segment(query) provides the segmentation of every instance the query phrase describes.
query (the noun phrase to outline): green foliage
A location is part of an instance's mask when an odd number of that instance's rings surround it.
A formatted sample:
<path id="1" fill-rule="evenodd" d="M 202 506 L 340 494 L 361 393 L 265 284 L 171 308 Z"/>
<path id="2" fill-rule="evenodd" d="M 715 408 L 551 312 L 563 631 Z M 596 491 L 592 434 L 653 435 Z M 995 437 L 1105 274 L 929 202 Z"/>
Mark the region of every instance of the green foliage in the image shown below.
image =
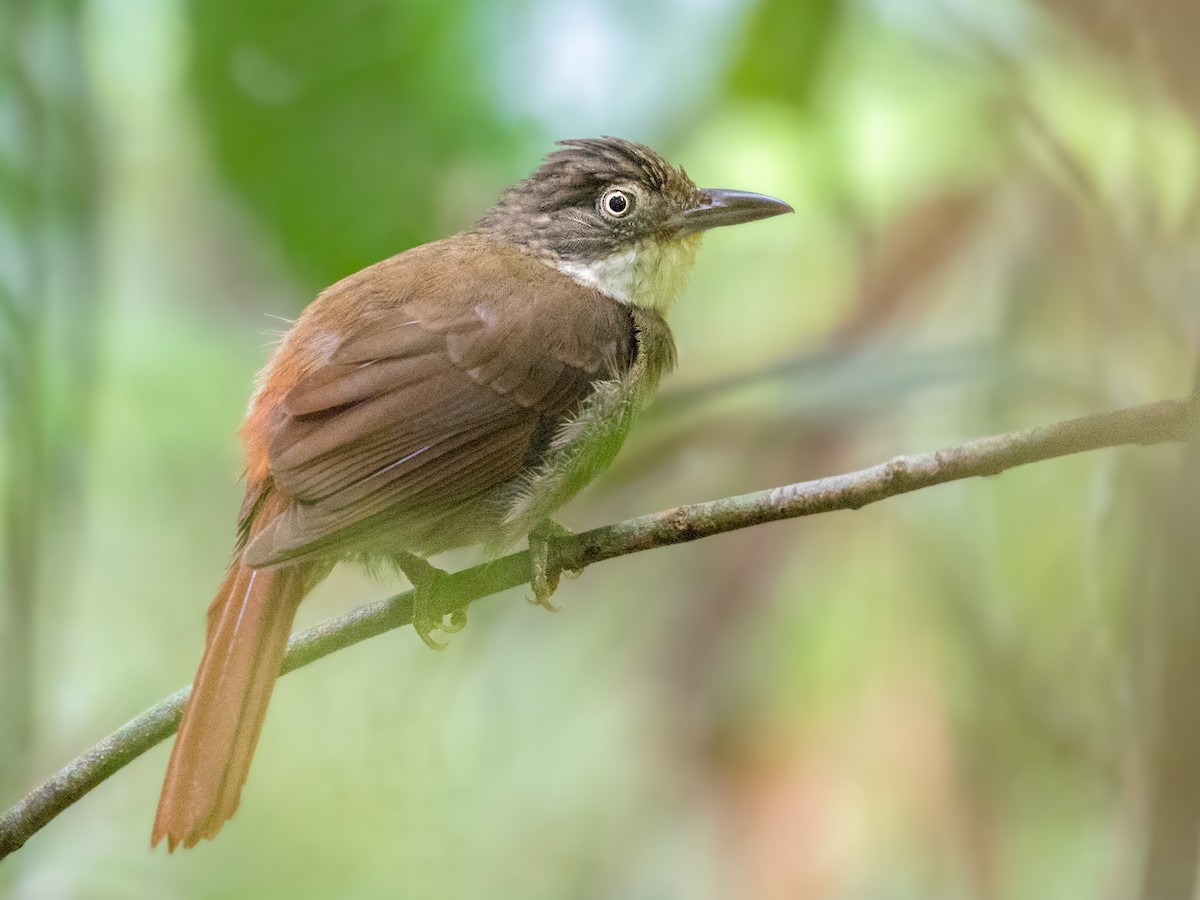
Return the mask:
<path id="1" fill-rule="evenodd" d="M 457 169 L 473 160 L 504 158 L 514 142 L 486 93 L 487 77 L 477 24 L 484 3 L 478 0 L 452 4 L 431 0 L 399 3 L 382 0 L 348 0 L 336 3 L 242 2 L 238 0 L 194 0 L 189 5 L 190 81 L 219 170 L 269 234 L 275 234 L 287 260 L 311 283 L 322 286 L 375 261 L 443 234 L 458 214 L 444 209 Z M 429 178 L 431 172 L 442 173 L 443 182 Z"/>
<path id="2" fill-rule="evenodd" d="M 847 5 L 843 0 L 765 0 L 754 9 L 743 39 L 738 59 L 730 74 L 728 85 L 732 92 L 745 98 L 786 103 L 799 107 L 805 105 L 812 95 L 822 66 L 839 31 L 838 26 Z"/>

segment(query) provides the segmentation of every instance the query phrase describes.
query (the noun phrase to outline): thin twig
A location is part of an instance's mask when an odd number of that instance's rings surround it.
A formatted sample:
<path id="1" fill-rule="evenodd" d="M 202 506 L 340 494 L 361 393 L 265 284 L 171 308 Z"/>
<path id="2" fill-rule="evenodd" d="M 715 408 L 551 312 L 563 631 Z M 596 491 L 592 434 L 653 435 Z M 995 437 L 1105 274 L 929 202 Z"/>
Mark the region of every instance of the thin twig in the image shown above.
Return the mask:
<path id="1" fill-rule="evenodd" d="M 860 507 L 904 493 L 952 481 L 995 474 L 1020 465 L 1101 448 L 1135 444 L 1147 445 L 1185 441 L 1200 436 L 1200 396 L 1185 400 L 1170 400 L 979 439 L 956 447 L 894 459 L 866 469 L 709 502 L 679 507 L 580 533 L 557 549 L 564 569 L 576 569 L 627 554 L 690 541 L 768 522 Z M 53 818 L 134 759 L 174 733 L 191 689 L 185 687 L 156 704 L 71 762 L 0 817 L 0 860 L 17 849 Z M 284 674 L 368 638 L 411 623 L 412 592 L 405 592 L 321 623 L 293 637 L 281 670 Z M 530 576 L 528 552 L 521 552 L 451 574 L 439 595 L 444 615 L 480 599 L 526 583 Z"/>

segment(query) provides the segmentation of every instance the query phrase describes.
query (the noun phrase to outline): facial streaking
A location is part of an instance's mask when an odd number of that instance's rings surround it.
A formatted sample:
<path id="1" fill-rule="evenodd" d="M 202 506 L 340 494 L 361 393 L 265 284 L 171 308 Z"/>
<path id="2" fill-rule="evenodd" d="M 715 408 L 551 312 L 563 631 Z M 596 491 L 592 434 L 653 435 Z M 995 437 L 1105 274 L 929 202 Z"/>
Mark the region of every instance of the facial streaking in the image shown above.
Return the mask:
<path id="1" fill-rule="evenodd" d="M 612 137 L 562 141 L 561 146 L 530 177 L 508 189 L 474 230 L 512 241 L 578 282 L 623 303 L 665 312 L 682 290 L 691 272 L 700 235 L 709 228 L 792 211 L 785 203 L 759 195 L 698 189 L 682 168 L 674 167 L 647 146 Z"/>

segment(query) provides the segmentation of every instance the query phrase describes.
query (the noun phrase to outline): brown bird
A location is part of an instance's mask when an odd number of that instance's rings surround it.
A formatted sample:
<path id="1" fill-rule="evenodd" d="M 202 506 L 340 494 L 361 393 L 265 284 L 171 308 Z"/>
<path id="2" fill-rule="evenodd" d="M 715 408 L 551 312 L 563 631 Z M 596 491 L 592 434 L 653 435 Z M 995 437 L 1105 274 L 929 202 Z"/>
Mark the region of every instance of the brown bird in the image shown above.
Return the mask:
<path id="1" fill-rule="evenodd" d="M 426 644 L 440 649 L 431 632 L 458 630 L 464 621 L 431 615 L 442 573 L 424 558 L 450 548 L 480 544 L 495 552 L 528 535 L 536 600 L 546 606 L 558 580 L 550 550 L 560 530 L 549 517 L 612 462 L 634 418 L 675 363 L 674 341 L 663 317 L 686 283 L 702 231 L 793 211 L 782 201 L 746 192 L 698 189 L 686 174 L 643 145 L 612 138 L 564 141 L 529 178 L 512 186 L 470 231 L 412 249 L 351 275 L 322 292 L 285 335 L 260 375 L 240 434 L 244 445 L 246 492 L 229 570 L 208 610 L 206 645 L 167 769 L 151 840 L 189 847 L 216 834 L 235 812 L 299 602 L 341 559 L 398 566 L 415 586 L 414 626 Z"/>

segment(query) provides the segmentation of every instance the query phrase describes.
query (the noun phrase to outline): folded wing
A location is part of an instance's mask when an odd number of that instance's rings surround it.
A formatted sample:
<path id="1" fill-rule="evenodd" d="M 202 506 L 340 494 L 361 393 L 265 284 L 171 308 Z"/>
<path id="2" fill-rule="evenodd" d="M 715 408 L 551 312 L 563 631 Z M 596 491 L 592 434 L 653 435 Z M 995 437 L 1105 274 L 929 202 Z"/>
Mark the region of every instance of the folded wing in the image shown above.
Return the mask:
<path id="1" fill-rule="evenodd" d="M 244 560 L 253 567 L 342 553 L 359 544 L 365 531 L 379 532 L 380 519 L 429 527 L 487 499 L 540 457 L 560 423 L 569 418 L 592 391 L 594 382 L 613 377 L 632 363 L 636 345 L 630 316 L 623 307 L 515 250 L 467 238 L 408 259 L 408 253 L 361 273 L 352 288 L 374 305 L 359 332 L 342 336 L 327 357 L 305 374 L 283 398 L 275 416 L 268 449 L 273 485 L 293 502 L 247 545 Z M 441 542 L 454 547 L 454 535 Z"/>

